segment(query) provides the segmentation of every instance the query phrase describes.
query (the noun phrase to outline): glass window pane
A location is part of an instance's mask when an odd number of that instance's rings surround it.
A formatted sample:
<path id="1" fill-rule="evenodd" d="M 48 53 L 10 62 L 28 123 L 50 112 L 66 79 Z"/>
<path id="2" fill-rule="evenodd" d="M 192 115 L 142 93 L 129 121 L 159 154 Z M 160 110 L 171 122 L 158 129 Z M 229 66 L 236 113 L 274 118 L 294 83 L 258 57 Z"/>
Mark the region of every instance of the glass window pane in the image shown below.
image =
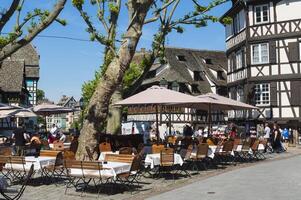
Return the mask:
<path id="1" fill-rule="evenodd" d="M 252 46 L 253 52 L 253 56 L 252 54 L 253 58 L 253 60 L 252 58 L 253 63 L 259 63 L 260 62 L 259 55 L 259 45 L 254 45 Z"/>
<path id="2" fill-rule="evenodd" d="M 256 22 L 259 23 L 261 22 L 261 6 L 260 8 L 259 6 L 255 8 L 256 18 Z"/>
<path id="3" fill-rule="evenodd" d="M 261 21 L 266 22 L 267 22 L 269 18 L 268 15 L 268 6 L 263 6 L 262 10 L 264 11 L 262 11 L 263 15 L 263 20 Z"/>

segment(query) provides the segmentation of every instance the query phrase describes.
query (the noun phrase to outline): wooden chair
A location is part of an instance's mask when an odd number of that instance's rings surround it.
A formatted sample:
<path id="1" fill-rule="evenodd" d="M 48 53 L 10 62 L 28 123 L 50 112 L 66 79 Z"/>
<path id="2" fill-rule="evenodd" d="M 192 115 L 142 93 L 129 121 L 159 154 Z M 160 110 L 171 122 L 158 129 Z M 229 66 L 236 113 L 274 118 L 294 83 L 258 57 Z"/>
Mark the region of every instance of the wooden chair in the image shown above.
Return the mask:
<path id="1" fill-rule="evenodd" d="M 215 145 L 213 141 L 211 140 L 213 139 L 208 138 L 206 141 L 209 146 L 211 146 Z"/>
<path id="2" fill-rule="evenodd" d="M 171 173 L 174 169 L 174 153 L 165 153 L 161 152 L 160 154 L 160 158 L 159 175 L 161 175 L 163 173 L 169 172 L 168 173 L 172 174 L 173 179 L 174 179 L 174 175 L 175 174 Z"/>
<path id="3" fill-rule="evenodd" d="M 10 190 L 10 188 L 6 188 L 4 191 L 4 189 L 0 189 L 0 192 L 3 197 L 7 200 L 17 200 L 21 198 L 24 192 L 26 187 L 28 184 L 28 183 L 32 177 L 34 173 L 34 166 L 32 163 L 31 167 L 30 167 L 26 177 L 22 183 L 22 185 L 17 194 L 13 196 L 12 196 L 7 193 L 11 193 Z"/>
<path id="4" fill-rule="evenodd" d="M 99 144 L 99 151 L 102 152 L 107 152 L 112 151 L 112 148 L 110 143 L 106 142 L 103 142 Z"/>
<path id="5" fill-rule="evenodd" d="M 61 141 L 57 141 L 57 140 L 53 142 L 53 150 L 58 151 L 63 151 L 64 149 L 64 143 Z"/>
<path id="6" fill-rule="evenodd" d="M 165 148 L 164 145 L 162 145 L 158 144 L 160 145 L 154 144 L 152 146 L 152 153 L 155 154 L 159 153 Z"/>
<path id="7" fill-rule="evenodd" d="M 43 157 L 56 157 L 58 153 L 62 152 L 61 151 L 49 150 L 41 150 L 40 152 L 40 156 Z"/>
<path id="8" fill-rule="evenodd" d="M 132 148 L 130 147 L 123 147 L 119 149 L 119 154 L 125 154 L 132 155 L 133 151 L 132 153 Z"/>
<path id="9" fill-rule="evenodd" d="M 9 156 L 7 162 L 7 163 L 4 168 L 7 172 L 8 175 L 9 173 L 10 179 L 12 182 L 17 181 L 24 181 L 24 179 L 26 175 L 30 169 L 26 164 L 25 157 L 23 156 Z"/>
<path id="10" fill-rule="evenodd" d="M 55 180 L 59 178 L 64 174 L 63 161 L 63 154 L 62 152 L 58 152 L 56 156 L 56 159 L 54 164 L 48 165 L 42 168 L 42 174 L 46 179 L 47 177 L 47 181 L 53 182 Z"/>
<path id="11" fill-rule="evenodd" d="M 130 172 L 121 174 L 118 175 L 117 179 L 123 184 L 129 184 L 127 185 L 132 186 L 136 183 L 139 188 L 139 183 L 138 179 L 140 174 L 141 174 L 141 168 L 142 156 L 138 154 L 133 159 L 131 166 Z"/>
<path id="12" fill-rule="evenodd" d="M 85 149 L 88 156 L 89 161 L 93 161 L 94 160 L 92 152 L 91 152 L 89 147 L 87 146 L 86 145 Z"/>
<path id="13" fill-rule="evenodd" d="M 251 142 L 250 140 L 246 139 L 243 144 L 242 147 L 241 152 L 240 150 L 239 155 L 242 161 L 246 161 L 250 159 L 251 158 L 249 152 L 250 152 Z"/>
<path id="14" fill-rule="evenodd" d="M 10 147 L 4 147 L 0 148 L 0 155 L 7 156 L 11 156 L 12 154 L 12 148 Z"/>
<path id="15" fill-rule="evenodd" d="M 69 150 L 73 152 L 75 155 L 78 148 L 78 139 L 73 139 L 70 145 L 70 149 Z"/>
<path id="16" fill-rule="evenodd" d="M 78 184 L 82 184 L 82 192 L 85 192 L 86 188 L 88 187 L 89 183 L 94 183 L 94 185 L 98 190 L 98 195 L 101 188 L 102 187 L 97 187 L 98 185 L 102 183 L 102 179 L 108 179 L 112 177 L 105 177 L 101 175 L 101 171 L 103 168 L 101 163 L 100 162 L 88 161 L 68 160 L 64 160 L 64 168 L 65 168 L 67 172 L 68 182 L 66 185 L 65 194 L 67 194 L 67 189 L 73 186 L 77 189 Z M 92 171 L 93 173 L 90 172 Z"/>
<path id="17" fill-rule="evenodd" d="M 174 149 L 172 148 L 166 148 L 162 149 L 160 153 L 174 153 Z"/>
<path id="18" fill-rule="evenodd" d="M 65 151 L 64 150 L 63 156 L 64 160 L 75 160 L 75 155 L 73 151 L 67 151 L 69 150 Z"/>
<path id="19" fill-rule="evenodd" d="M 121 154 L 105 154 L 105 156 L 104 160 L 108 162 L 119 162 L 128 163 L 132 163 L 132 162 L 134 158 L 134 156 L 133 155 Z"/>
<path id="20" fill-rule="evenodd" d="M 199 164 L 203 166 L 204 169 L 207 169 L 206 164 L 209 147 L 210 146 L 206 143 L 201 143 L 197 145 L 196 155 L 190 157 L 190 158 L 192 162 L 192 169 L 197 169 L 197 172 L 199 169 Z"/>
<path id="21" fill-rule="evenodd" d="M 219 161 L 220 162 L 230 162 L 228 161 L 232 162 L 234 161 L 234 157 L 231 155 L 233 150 L 234 144 L 234 142 L 230 140 L 229 140 L 225 142 L 224 143 L 222 149 L 222 151 L 216 152 L 215 153 L 215 159 Z"/>

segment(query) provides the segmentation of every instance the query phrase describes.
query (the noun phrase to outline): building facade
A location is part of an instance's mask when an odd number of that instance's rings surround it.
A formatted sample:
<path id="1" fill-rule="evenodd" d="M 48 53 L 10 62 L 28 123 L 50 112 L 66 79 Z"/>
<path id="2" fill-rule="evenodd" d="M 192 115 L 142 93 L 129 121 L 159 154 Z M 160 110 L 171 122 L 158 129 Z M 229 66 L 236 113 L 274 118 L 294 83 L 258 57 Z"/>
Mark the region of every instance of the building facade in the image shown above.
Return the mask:
<path id="1" fill-rule="evenodd" d="M 39 78 L 39 56 L 34 46 L 29 44 L 20 49 L 2 62 L 0 69 L 0 102 L 28 107 L 31 106 L 36 105 L 36 96 Z"/>
<path id="2" fill-rule="evenodd" d="M 46 117 L 46 121 L 47 123 L 46 125 L 48 130 L 50 130 L 53 124 L 55 124 L 61 129 L 65 131 L 68 131 L 72 126 L 75 121 L 78 120 L 79 116 L 78 112 L 77 111 L 73 112 L 64 114 L 57 114 L 49 116 Z M 77 102 L 74 98 L 73 96 L 69 97 L 65 95 L 63 95 L 57 104 L 57 105 L 62 106 L 68 108 L 76 108 L 77 104 Z"/>
<path id="3" fill-rule="evenodd" d="M 146 76 L 142 84 L 137 92 L 142 91 L 154 85 L 159 85 L 163 87 L 191 95 L 197 96 L 202 94 L 211 93 L 216 93 L 227 97 L 227 84 L 226 80 L 227 76 L 227 61 L 225 52 L 221 51 L 214 51 L 183 48 L 169 47 L 165 47 L 164 63 L 159 62 L 155 62 Z M 160 122 L 163 124 L 170 122 L 174 124 L 192 123 L 197 124 L 205 124 L 207 121 L 207 111 L 198 111 L 182 108 L 172 108 L 171 114 L 169 114 L 168 108 L 161 107 L 160 110 Z M 146 108 L 140 108 L 134 107 L 128 109 L 127 121 L 146 121 L 155 122 L 155 110 L 151 106 Z M 213 113 L 213 121 L 217 123 L 224 123 L 226 113 L 217 112 L 219 113 Z"/>
<path id="4" fill-rule="evenodd" d="M 245 120 L 247 118 L 261 121 L 270 120 L 281 122 L 288 124 L 295 124 L 301 120 L 301 100 L 300 102 L 301 86 L 300 46 L 301 38 L 301 0 L 232 0 L 232 7 L 225 14 L 223 18 L 228 17 L 232 17 L 232 23 L 225 25 L 226 31 L 226 51 L 228 62 L 228 68 L 227 79 L 229 92 L 229 96 L 234 99 L 255 105 L 261 110 L 251 112 L 243 111 L 231 112 L 228 117 Z"/>

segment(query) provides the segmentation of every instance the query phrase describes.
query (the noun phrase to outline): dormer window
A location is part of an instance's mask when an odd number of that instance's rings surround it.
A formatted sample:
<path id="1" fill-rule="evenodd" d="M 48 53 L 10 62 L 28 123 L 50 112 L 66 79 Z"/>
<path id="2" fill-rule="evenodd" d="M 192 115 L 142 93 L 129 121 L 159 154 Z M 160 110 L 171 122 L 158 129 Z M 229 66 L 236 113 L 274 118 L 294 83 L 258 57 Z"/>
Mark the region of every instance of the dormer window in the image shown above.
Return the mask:
<path id="1" fill-rule="evenodd" d="M 205 63 L 208 64 L 213 64 L 212 61 L 212 59 L 205 59 Z"/>
<path id="2" fill-rule="evenodd" d="M 180 61 L 185 62 L 186 60 L 185 56 L 183 55 L 178 55 L 176 56 L 178 61 Z"/>
<path id="3" fill-rule="evenodd" d="M 225 78 L 223 76 L 223 71 L 217 71 L 217 79 L 220 80 L 225 80 Z"/>
<path id="4" fill-rule="evenodd" d="M 200 74 L 202 72 L 196 71 L 192 72 L 194 73 L 194 81 L 203 81 L 203 80 Z"/>
<path id="5" fill-rule="evenodd" d="M 257 24 L 269 22 L 269 7 L 266 3 L 265 5 L 261 5 L 255 6 L 255 23 Z"/>

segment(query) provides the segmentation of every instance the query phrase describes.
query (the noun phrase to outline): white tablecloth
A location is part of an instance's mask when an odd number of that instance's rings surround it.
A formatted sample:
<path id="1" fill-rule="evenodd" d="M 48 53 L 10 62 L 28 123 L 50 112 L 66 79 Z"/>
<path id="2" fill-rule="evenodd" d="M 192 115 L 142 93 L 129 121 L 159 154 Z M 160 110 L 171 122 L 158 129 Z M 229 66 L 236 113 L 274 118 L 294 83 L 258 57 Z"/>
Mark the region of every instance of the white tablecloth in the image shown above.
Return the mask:
<path id="1" fill-rule="evenodd" d="M 13 168 L 14 169 L 18 169 L 22 170 L 25 168 L 27 170 L 29 170 L 32 164 L 34 164 L 34 170 L 37 171 L 41 170 L 44 167 L 55 163 L 56 158 L 54 157 L 37 157 L 37 158 L 33 156 L 26 156 L 25 159 L 26 164 L 25 164 L 23 169 L 23 164 L 14 164 L 6 163 L 5 168 L 9 169 Z"/>
<path id="2" fill-rule="evenodd" d="M 160 165 L 160 155 L 159 153 L 157 154 L 147 154 L 145 160 L 145 164 L 146 166 L 150 166 L 150 168 L 154 168 L 156 166 Z M 174 163 L 175 165 L 180 164 L 178 165 L 183 165 L 183 160 L 179 154 L 174 154 Z"/>
<path id="3" fill-rule="evenodd" d="M 105 178 L 112 177 L 116 178 L 117 175 L 130 172 L 131 166 L 131 165 L 127 163 L 115 162 L 109 162 L 105 164 L 103 163 L 102 165 L 104 169 L 99 172 L 98 170 L 90 170 L 72 169 L 70 170 L 70 174 L 74 176 L 82 176 L 83 174 L 83 172 L 85 176 L 90 175 L 99 176 L 99 174 Z"/>

